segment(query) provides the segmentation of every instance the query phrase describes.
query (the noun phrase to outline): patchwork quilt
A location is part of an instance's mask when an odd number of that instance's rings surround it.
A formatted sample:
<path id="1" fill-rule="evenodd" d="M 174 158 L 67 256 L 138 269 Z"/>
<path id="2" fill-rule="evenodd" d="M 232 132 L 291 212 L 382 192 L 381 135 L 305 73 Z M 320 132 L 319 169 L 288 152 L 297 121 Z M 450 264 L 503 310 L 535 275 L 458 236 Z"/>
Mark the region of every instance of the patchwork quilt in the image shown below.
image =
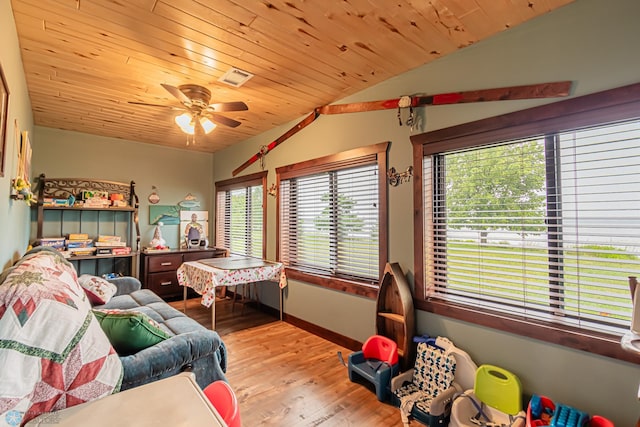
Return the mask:
<path id="1" fill-rule="evenodd" d="M 8 274 L 3 274 L 4 280 L 0 285 L 0 426 L 15 426 L 23 424 L 40 414 L 69 407 L 108 395 L 118 391 L 122 380 L 122 364 L 94 316 L 84 291 L 78 283 L 76 271 L 71 264 L 55 251 L 40 251 L 25 255 Z"/>

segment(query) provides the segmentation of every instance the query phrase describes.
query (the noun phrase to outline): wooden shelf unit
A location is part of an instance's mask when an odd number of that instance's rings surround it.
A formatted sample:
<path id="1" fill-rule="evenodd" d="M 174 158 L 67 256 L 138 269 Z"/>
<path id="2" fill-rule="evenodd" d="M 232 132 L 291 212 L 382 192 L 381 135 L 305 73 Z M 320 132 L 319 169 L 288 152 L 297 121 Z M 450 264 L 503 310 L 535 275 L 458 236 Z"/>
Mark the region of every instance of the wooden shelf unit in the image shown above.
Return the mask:
<path id="1" fill-rule="evenodd" d="M 415 347 L 413 343 L 413 337 L 415 333 L 415 315 L 412 294 L 405 276 L 398 263 L 387 263 L 381 281 L 377 299 L 376 322 L 376 333 L 394 340 L 398 346 L 398 354 L 402 372 L 413 367 L 415 355 Z"/>
<path id="2" fill-rule="evenodd" d="M 78 274 L 89 274 L 100 276 L 104 274 L 113 273 L 137 277 L 140 236 L 138 217 L 139 198 L 135 193 L 135 181 L 129 183 L 83 178 L 47 178 L 42 173 L 38 179 L 38 199 L 32 220 L 35 225 L 35 240 L 50 237 L 63 237 L 70 233 L 87 233 L 92 240 L 101 235 L 117 235 L 126 240 L 127 246 L 131 247 L 131 253 L 122 255 L 103 255 L 73 256 L 67 259 L 76 267 Z M 107 207 L 103 208 L 70 206 L 44 206 L 44 198 L 67 199 L 72 195 L 77 198 L 82 190 L 105 191 L 110 194 L 115 193 L 122 194 L 129 205 L 125 207 Z"/>

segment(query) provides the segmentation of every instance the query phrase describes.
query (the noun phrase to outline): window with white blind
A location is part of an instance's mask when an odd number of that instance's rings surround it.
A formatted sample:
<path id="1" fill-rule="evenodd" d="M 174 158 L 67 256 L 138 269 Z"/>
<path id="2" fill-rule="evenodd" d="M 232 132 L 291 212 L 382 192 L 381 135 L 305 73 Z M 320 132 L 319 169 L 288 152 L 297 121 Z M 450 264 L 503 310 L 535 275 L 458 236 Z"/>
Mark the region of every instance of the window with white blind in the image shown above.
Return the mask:
<path id="1" fill-rule="evenodd" d="M 290 270 L 297 270 L 310 276 L 330 277 L 377 285 L 386 257 L 386 190 L 385 179 L 387 142 L 325 158 L 277 169 L 279 184 L 279 237 L 278 258 Z"/>
<path id="2" fill-rule="evenodd" d="M 243 177 L 222 181 L 216 183 L 216 246 L 228 249 L 231 254 L 251 256 L 259 258 L 265 258 L 265 214 L 264 201 L 266 190 L 266 172 L 261 172 Z"/>
<path id="3" fill-rule="evenodd" d="M 640 87 L 636 90 L 620 89 L 593 95 L 442 130 L 412 138 L 423 167 L 420 200 L 423 216 L 416 225 L 423 238 L 416 245 L 422 255 L 417 263 L 416 292 L 422 309 L 497 328 L 619 358 L 626 358 L 618 343 L 620 335 L 629 330 L 632 308 L 628 277 L 640 275 L 640 142 Z M 608 103 L 599 109 L 601 99 Z"/>
<path id="4" fill-rule="evenodd" d="M 499 311 L 570 324 L 582 328 L 618 332 L 628 328 L 631 310 L 627 277 L 640 273 L 640 220 L 637 209 L 640 203 L 640 122 L 627 123 L 599 127 L 430 156 L 424 162 L 425 192 L 432 195 L 433 225 L 434 233 L 425 235 L 425 247 L 432 248 L 433 264 L 426 272 L 431 284 L 430 293 L 455 302 L 479 305 Z"/>

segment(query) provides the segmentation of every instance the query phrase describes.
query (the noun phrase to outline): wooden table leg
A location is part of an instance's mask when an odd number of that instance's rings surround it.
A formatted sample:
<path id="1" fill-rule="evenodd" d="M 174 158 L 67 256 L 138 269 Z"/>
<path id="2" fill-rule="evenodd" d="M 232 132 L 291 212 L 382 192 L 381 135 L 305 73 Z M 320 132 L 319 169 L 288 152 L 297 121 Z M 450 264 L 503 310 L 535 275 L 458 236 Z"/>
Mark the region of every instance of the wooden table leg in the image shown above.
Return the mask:
<path id="1" fill-rule="evenodd" d="M 184 286 L 183 289 L 183 311 L 186 315 L 187 307 L 187 286 Z"/>
<path id="2" fill-rule="evenodd" d="M 213 302 L 211 306 L 212 329 L 213 331 L 217 330 L 215 328 L 215 293 L 214 295 Z"/>

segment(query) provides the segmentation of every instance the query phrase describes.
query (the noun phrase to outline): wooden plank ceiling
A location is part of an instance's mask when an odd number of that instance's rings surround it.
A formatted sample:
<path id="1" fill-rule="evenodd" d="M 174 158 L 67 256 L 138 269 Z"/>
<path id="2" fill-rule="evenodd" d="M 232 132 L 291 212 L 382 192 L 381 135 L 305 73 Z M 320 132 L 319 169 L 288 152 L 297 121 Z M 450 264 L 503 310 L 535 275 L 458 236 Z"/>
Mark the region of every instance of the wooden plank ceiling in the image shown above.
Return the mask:
<path id="1" fill-rule="evenodd" d="M 310 113 L 314 108 L 328 104 L 569 3 L 574 0 L 196 0 L 11 0 L 26 77 L 36 125 L 186 149 L 186 136 L 174 123 L 175 110 L 134 105 L 128 101 L 181 106 L 161 85 L 199 84 L 211 90 L 213 102 L 244 101 L 250 110 L 223 114 L 243 123 L 237 128 L 218 126 L 211 134 L 199 137 L 189 149 L 213 152 Z M 242 86 L 235 88 L 217 81 L 232 66 L 256 75 Z"/>

